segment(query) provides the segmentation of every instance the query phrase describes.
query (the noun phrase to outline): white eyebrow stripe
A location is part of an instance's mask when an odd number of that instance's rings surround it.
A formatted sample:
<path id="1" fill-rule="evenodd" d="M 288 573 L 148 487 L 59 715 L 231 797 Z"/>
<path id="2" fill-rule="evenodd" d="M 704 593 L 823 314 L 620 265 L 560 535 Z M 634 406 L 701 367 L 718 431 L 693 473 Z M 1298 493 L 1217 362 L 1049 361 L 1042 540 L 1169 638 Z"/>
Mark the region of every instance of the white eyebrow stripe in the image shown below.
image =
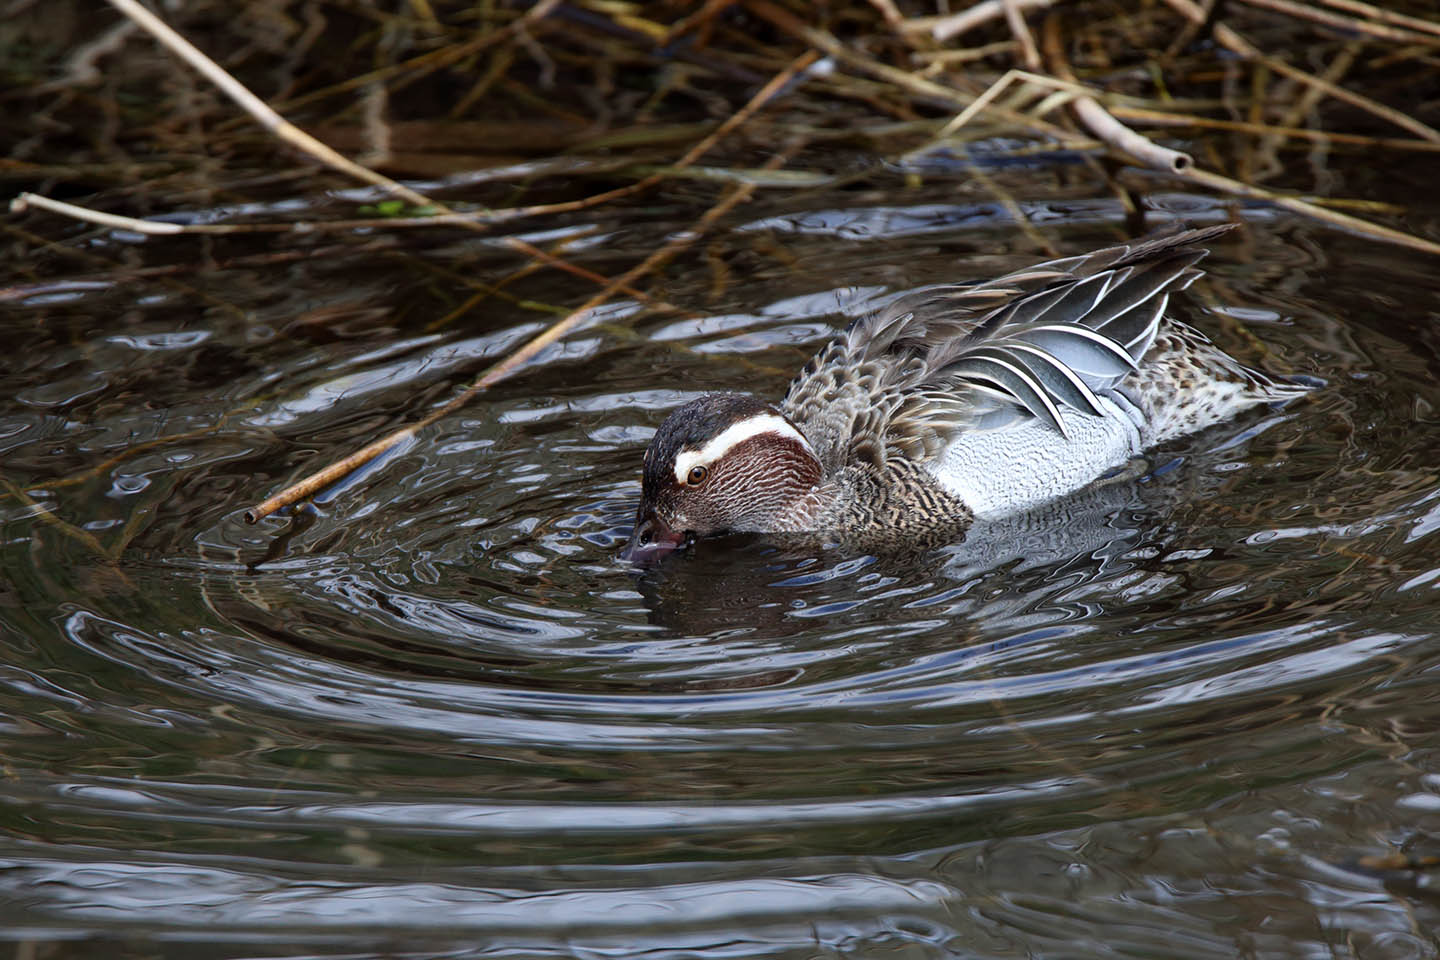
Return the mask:
<path id="1" fill-rule="evenodd" d="M 733 424 L 713 438 L 698 450 L 682 450 L 675 458 L 675 477 L 678 482 L 685 483 L 692 468 L 697 465 L 708 465 L 719 459 L 732 448 L 748 440 L 765 433 L 774 433 L 797 440 L 805 449 L 813 454 L 813 449 L 804 436 L 783 417 L 768 412 L 751 416 Z"/>

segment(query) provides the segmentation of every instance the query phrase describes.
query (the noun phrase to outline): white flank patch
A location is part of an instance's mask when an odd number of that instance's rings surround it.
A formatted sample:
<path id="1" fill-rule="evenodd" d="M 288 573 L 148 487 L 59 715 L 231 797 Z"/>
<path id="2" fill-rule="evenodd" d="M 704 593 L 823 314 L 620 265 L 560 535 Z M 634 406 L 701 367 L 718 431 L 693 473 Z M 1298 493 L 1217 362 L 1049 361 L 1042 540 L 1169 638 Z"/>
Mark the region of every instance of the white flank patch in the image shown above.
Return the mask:
<path id="1" fill-rule="evenodd" d="M 960 433 L 936 458 L 925 467 L 946 490 L 964 502 L 980 518 L 991 519 L 1014 514 L 1083 487 L 1113 467 L 1140 453 L 1143 447 L 1141 428 L 1125 409 L 1102 394 L 1096 398 L 1104 416 L 1096 417 L 1068 408 L 1059 410 L 1069 438 L 1063 438 L 1036 417 L 993 430 L 971 430 Z"/>
<path id="2" fill-rule="evenodd" d="M 813 455 L 813 450 L 803 435 L 783 417 L 773 414 L 765 413 L 752 416 L 733 424 L 697 450 L 682 450 L 677 456 L 675 462 L 675 477 L 679 483 L 686 483 L 690 470 L 697 465 L 708 466 L 722 457 L 734 447 L 757 436 L 767 433 L 772 433 L 794 439 Z"/>

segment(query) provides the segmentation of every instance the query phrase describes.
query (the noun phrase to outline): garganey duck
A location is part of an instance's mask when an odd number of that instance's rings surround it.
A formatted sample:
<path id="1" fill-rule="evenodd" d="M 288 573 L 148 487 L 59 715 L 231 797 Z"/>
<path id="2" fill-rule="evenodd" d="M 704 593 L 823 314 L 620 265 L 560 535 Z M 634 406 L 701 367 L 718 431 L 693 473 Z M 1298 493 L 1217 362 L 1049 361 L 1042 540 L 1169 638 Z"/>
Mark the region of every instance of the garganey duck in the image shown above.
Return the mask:
<path id="1" fill-rule="evenodd" d="M 1170 295 L 1194 282 L 1207 244 L 1234 224 L 1156 234 L 1138 242 L 1039 264 L 987 282 L 919 289 L 858 320 L 808 362 L 777 406 L 747 394 L 710 394 L 686 403 L 668 415 L 645 452 L 641 503 L 623 558 L 647 563 L 701 536 L 724 532 L 809 533 L 845 542 L 886 546 L 940 542 L 959 536 L 974 517 L 1004 517 L 1078 489 L 1154 445 L 1230 418 L 1249 407 L 1292 400 L 1310 387 L 1264 375 L 1235 361 L 1196 330 L 1165 315 Z"/>

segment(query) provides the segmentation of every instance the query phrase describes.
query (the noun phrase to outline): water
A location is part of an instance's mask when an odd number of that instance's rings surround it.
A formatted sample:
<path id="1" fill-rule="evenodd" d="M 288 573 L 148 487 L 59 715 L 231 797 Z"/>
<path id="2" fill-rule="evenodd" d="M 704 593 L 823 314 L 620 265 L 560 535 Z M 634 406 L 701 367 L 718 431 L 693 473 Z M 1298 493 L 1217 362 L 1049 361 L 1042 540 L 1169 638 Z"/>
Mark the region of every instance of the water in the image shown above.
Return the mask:
<path id="1" fill-rule="evenodd" d="M 720 957 L 1440 956 L 1437 873 L 1368 867 L 1364 857 L 1440 854 L 1440 286 L 1433 261 L 1250 206 L 1244 240 L 1216 251 L 1187 314 L 1242 360 L 1326 379 L 1314 397 L 1156 450 L 1142 470 L 1030 516 L 976 527 L 962 544 L 903 558 L 786 551 L 749 538 L 722 539 L 642 575 L 615 561 L 637 503 L 640 452 L 664 413 L 701 390 L 746 387 L 771 397 L 837 326 L 887 290 L 1007 271 L 1039 257 L 1030 240 L 991 205 L 966 205 L 938 190 L 848 195 L 794 208 L 764 197 L 663 276 L 654 295 L 689 312 L 651 313 L 620 299 L 560 347 L 297 516 L 246 526 L 242 512 L 293 478 L 425 413 L 594 288 L 551 272 L 512 277 L 518 262 L 493 240 L 457 232 L 317 240 L 303 258 L 276 259 L 270 240 L 158 241 L 98 232 L 67 241 L 78 256 L 36 253 L 37 282 L 0 291 L 7 359 L 0 422 L 4 587 L 0 597 L 0 942 L 72 956 L 593 956 Z M 658 205 L 617 220 L 571 221 L 568 258 L 614 275 L 689 221 Z M 1120 213 L 1105 201 L 1034 202 L 1030 214 L 1067 254 L 1113 241 Z M 1164 195 L 1155 202 L 1203 223 L 1229 215 L 1206 198 Z M 502 292 L 464 305 L 486 283 Z"/>

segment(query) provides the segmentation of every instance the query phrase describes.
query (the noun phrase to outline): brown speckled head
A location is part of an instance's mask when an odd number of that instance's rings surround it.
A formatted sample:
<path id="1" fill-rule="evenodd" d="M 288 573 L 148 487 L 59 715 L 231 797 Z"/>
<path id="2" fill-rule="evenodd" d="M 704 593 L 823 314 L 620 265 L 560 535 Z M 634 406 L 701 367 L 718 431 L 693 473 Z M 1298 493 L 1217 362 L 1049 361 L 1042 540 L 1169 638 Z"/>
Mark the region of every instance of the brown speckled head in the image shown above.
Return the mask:
<path id="1" fill-rule="evenodd" d="M 809 442 L 799 430 L 773 406 L 746 394 L 709 394 L 688 403 L 671 413 L 654 436 L 645 456 L 642 491 L 635 529 L 621 558 L 642 562 L 651 561 L 697 537 L 728 531 L 771 531 L 788 527 L 786 514 L 820 482 L 821 469 Z"/>

